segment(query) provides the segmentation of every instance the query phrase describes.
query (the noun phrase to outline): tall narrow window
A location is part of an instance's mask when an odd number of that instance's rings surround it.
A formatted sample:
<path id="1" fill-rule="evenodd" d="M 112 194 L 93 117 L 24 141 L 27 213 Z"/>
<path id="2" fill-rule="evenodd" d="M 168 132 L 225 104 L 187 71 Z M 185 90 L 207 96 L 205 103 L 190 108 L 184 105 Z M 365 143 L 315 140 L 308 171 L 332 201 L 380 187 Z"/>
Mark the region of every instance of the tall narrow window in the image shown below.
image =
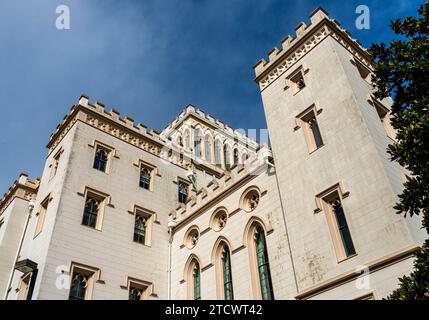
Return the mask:
<path id="1" fill-rule="evenodd" d="M 178 186 L 178 201 L 181 203 L 186 203 L 188 198 L 188 193 L 189 185 L 182 181 L 179 181 Z"/>
<path id="2" fill-rule="evenodd" d="M 194 143 L 195 157 L 197 158 L 201 158 L 202 154 L 201 153 L 201 133 L 199 129 L 196 129 L 194 132 Z"/>
<path id="3" fill-rule="evenodd" d="M 210 163 L 212 162 L 212 148 L 211 139 L 210 135 L 206 134 L 205 139 L 205 160 Z"/>
<path id="4" fill-rule="evenodd" d="M 190 147 L 190 134 L 188 129 L 186 129 L 184 135 L 184 147 L 187 149 L 191 148 Z"/>
<path id="5" fill-rule="evenodd" d="M 234 166 L 238 165 L 239 161 L 239 153 L 237 148 L 235 148 L 233 152 L 233 162 Z"/>
<path id="6" fill-rule="evenodd" d="M 151 189 L 151 176 L 152 176 L 151 172 L 152 171 L 147 168 L 142 166 L 141 169 L 140 173 L 140 177 L 139 186 L 142 188 L 149 190 Z"/>
<path id="7" fill-rule="evenodd" d="M 149 210 L 135 205 L 133 210 L 134 214 L 134 226 L 133 241 L 137 243 L 142 244 L 146 246 L 151 246 L 151 238 L 153 222 L 156 221 L 156 213 Z"/>
<path id="8" fill-rule="evenodd" d="M 314 117 L 308 121 L 309 128 L 310 128 L 316 149 L 322 146 L 323 144 L 323 143 L 319 128 L 316 118 L 317 117 Z"/>
<path id="9" fill-rule="evenodd" d="M 348 257 L 355 254 L 355 249 L 352 240 L 344 212 L 340 199 L 335 199 L 331 204 L 333 212 L 335 216 L 338 228 L 344 248 L 346 256 Z"/>
<path id="10" fill-rule="evenodd" d="M 82 224 L 88 226 L 92 228 L 95 228 L 97 223 L 97 219 L 99 211 L 100 201 L 90 197 L 88 197 L 85 206 Z"/>
<path id="11" fill-rule="evenodd" d="M 224 153 L 225 169 L 228 171 L 230 171 L 231 167 L 231 156 L 230 149 L 229 145 L 225 144 L 224 147 Z"/>
<path id="12" fill-rule="evenodd" d="M 134 241 L 143 244 L 145 244 L 146 228 L 147 218 L 139 215 L 136 215 L 135 221 L 134 234 Z"/>
<path id="13" fill-rule="evenodd" d="M 232 278 L 231 269 L 230 252 L 228 246 L 225 245 L 223 248 L 222 259 L 223 282 L 224 292 L 224 299 L 227 300 L 232 300 L 234 299 L 233 295 L 233 291 Z"/>
<path id="14" fill-rule="evenodd" d="M 70 290 L 69 296 L 69 300 L 85 300 L 86 294 L 87 284 L 88 280 L 86 276 L 82 274 L 77 273 L 73 275 Z"/>
<path id="15" fill-rule="evenodd" d="M 98 147 L 97 147 L 95 156 L 94 161 L 93 168 L 103 172 L 106 172 L 106 170 L 108 159 L 108 153 L 104 148 Z"/>
<path id="16" fill-rule="evenodd" d="M 215 163 L 217 167 L 221 168 L 222 166 L 221 152 L 222 146 L 220 140 L 215 139 Z"/>
<path id="17" fill-rule="evenodd" d="M 390 110 L 374 98 L 374 99 L 371 100 L 371 102 L 374 106 L 376 110 L 385 132 L 387 136 L 393 140 L 397 139 L 396 138 L 396 134 L 395 130 L 391 124 L 390 115 Z"/>
<path id="18" fill-rule="evenodd" d="M 198 262 L 195 262 L 195 264 L 193 270 L 193 296 L 194 300 L 201 300 L 201 280 L 200 267 Z"/>
<path id="19" fill-rule="evenodd" d="M 272 287 L 272 283 L 270 271 L 269 262 L 264 231 L 261 226 L 257 226 L 255 234 L 255 239 L 256 255 L 258 271 L 260 284 L 261 294 L 263 300 L 273 300 L 274 296 Z"/>
<path id="20" fill-rule="evenodd" d="M 35 231 L 34 237 L 35 237 L 41 233 L 45 219 L 47 210 L 48 210 L 48 206 L 50 199 L 50 195 L 48 195 L 42 202 L 40 205 L 40 209 L 38 213 L 37 214 L 38 218 Z"/>

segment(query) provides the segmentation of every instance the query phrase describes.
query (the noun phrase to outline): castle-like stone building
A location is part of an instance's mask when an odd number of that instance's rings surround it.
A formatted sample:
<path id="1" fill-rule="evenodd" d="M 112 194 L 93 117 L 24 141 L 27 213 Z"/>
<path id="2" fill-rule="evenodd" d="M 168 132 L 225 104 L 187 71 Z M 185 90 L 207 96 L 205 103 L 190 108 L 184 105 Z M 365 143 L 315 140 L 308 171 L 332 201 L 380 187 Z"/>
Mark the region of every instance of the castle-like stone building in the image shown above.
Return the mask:
<path id="1" fill-rule="evenodd" d="M 90 103 L 87 96 L 81 96 L 51 136 L 42 177 L 33 181 L 23 172 L 0 201 L 0 298 L 5 299 L 376 299 L 384 297 L 398 285 L 397 278 L 412 270 L 412 253 L 425 237 L 418 217 L 404 219 L 395 213 L 393 207 L 407 177 L 406 170 L 388 159 L 386 148 L 396 137 L 389 121 L 391 99 L 380 101 L 373 96 L 370 82 L 373 69 L 368 52 L 319 7 L 310 16 L 311 24 L 300 23 L 296 29 L 296 36 L 284 38 L 281 49 L 271 49 L 268 61 L 260 60 L 254 68 L 262 97 L 272 146 L 262 145 L 191 105 L 161 132 L 151 130 L 114 110 L 107 111 L 101 102 Z"/>

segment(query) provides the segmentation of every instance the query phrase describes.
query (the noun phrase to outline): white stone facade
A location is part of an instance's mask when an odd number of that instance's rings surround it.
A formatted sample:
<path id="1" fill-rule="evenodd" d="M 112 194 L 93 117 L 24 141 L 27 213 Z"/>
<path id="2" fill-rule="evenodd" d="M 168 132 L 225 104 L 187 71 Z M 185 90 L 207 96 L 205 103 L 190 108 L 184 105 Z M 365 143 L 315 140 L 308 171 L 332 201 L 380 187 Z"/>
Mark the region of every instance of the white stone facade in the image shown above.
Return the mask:
<path id="1" fill-rule="evenodd" d="M 0 228 L 0 295 L 7 299 L 66 299 L 80 295 L 71 292 L 70 283 L 82 282 L 85 288 L 81 293 L 83 299 L 128 299 L 135 293 L 139 299 L 225 299 L 232 291 L 234 299 L 339 299 L 382 298 L 398 285 L 397 278 L 411 271 L 412 253 L 425 237 L 418 218 L 406 219 L 395 214 L 393 208 L 407 172 L 397 164 L 390 162 L 385 149 L 394 137 L 387 121 L 391 101 L 376 101 L 371 94 L 371 87 L 364 75 L 372 70 L 366 51 L 319 8 L 311 14 L 311 25 L 299 24 L 296 38 L 285 37 L 282 50 L 274 49 L 269 54 L 269 63 L 262 60 L 255 66 L 256 80 L 261 90 L 272 148 L 260 144 L 190 105 L 160 133 L 136 123 L 128 116 L 122 118 L 116 110 L 106 111 L 102 102 L 91 103 L 83 95 L 53 134 L 48 144 L 48 155 L 41 179 L 26 186 L 26 177 L 20 179 L 21 187 L 28 191 L 26 198 L 14 191 L 7 193 L 1 202 Z M 91 199 L 98 205 L 95 225 L 84 224 L 84 211 Z M 352 250 L 338 219 L 333 203 L 340 203 L 353 244 Z M 144 218 L 145 233 L 144 242 L 135 241 L 137 217 Z M 106 156 L 103 170 L 94 169 L 94 162 L 101 149 Z M 184 185 L 187 192 L 184 203 L 179 202 L 179 187 Z M 141 186 L 143 168 L 148 170 L 147 186 Z M 320 137 L 319 142 L 314 129 L 315 120 Z M 34 211 L 28 209 L 29 201 L 34 201 Z"/>

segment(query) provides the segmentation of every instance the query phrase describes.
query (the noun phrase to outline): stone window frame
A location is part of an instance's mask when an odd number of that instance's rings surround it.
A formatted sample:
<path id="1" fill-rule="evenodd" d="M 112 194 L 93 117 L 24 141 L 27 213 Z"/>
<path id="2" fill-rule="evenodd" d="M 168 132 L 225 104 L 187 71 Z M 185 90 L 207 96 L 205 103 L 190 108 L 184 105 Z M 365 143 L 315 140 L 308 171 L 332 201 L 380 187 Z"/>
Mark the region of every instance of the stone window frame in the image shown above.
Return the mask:
<path id="1" fill-rule="evenodd" d="M 38 212 L 36 213 L 37 219 L 33 239 L 35 238 L 42 232 L 44 223 L 49 205 L 53 198 L 52 198 L 51 194 L 48 194 L 40 203 Z"/>
<path id="2" fill-rule="evenodd" d="M 357 256 L 357 251 L 355 247 L 355 253 L 347 256 L 336 219 L 331 204 L 333 200 L 339 200 L 343 209 L 350 235 L 353 241 L 352 231 L 348 222 L 350 221 L 349 216 L 344 209 L 344 199 L 350 195 L 350 192 L 346 191 L 343 182 L 339 182 L 326 189 L 315 196 L 316 208 L 313 213 L 325 212 L 326 219 L 337 261 L 337 264 Z"/>
<path id="3" fill-rule="evenodd" d="M 99 172 L 106 173 L 104 174 L 109 174 L 111 173 L 112 163 L 112 159 L 119 159 L 119 156 L 117 151 L 114 147 L 104 143 L 98 140 L 94 140 L 92 143 L 88 144 L 89 147 L 94 149 L 93 153 L 92 160 L 91 168 Z M 103 149 L 107 154 L 107 158 L 106 167 L 104 171 L 98 170 L 94 168 L 94 163 L 97 152 L 99 149 Z"/>
<path id="4" fill-rule="evenodd" d="M 295 122 L 296 126 L 294 128 L 294 132 L 302 128 L 307 145 L 309 154 L 311 154 L 317 150 L 321 149 L 326 143 L 321 131 L 318 119 L 318 116 L 322 113 L 323 109 L 319 107 L 317 103 L 313 103 L 313 104 L 300 113 L 295 117 Z M 315 139 L 309 123 L 311 119 L 315 119 L 321 139 L 322 143 L 319 147 L 317 147 Z"/>
<path id="5" fill-rule="evenodd" d="M 192 186 L 190 182 L 185 179 L 178 176 L 175 182 L 177 183 L 177 194 L 178 198 L 177 199 L 178 203 L 182 204 L 186 204 L 190 199 L 191 198 L 191 194 Z M 179 201 L 179 188 L 181 183 L 186 185 L 187 195 L 187 200 L 183 203 Z"/>
<path id="6" fill-rule="evenodd" d="M 378 117 L 380 120 L 382 124 L 384 131 L 387 136 L 387 137 L 396 142 L 396 132 L 391 123 L 390 116 L 391 118 L 391 110 L 385 106 L 376 98 L 372 95 L 368 98 L 368 100 L 369 104 L 374 107 Z"/>
<path id="7" fill-rule="evenodd" d="M 293 92 L 293 96 L 297 94 L 301 91 L 307 86 L 306 75 L 308 73 L 309 69 L 303 64 L 296 68 L 286 77 L 285 81 L 285 85 L 284 89 L 285 91 L 291 88 Z M 300 88 L 298 84 L 300 78 L 301 79 L 303 80 L 304 86 Z"/>
<path id="8" fill-rule="evenodd" d="M 84 300 L 92 300 L 93 292 L 95 283 L 100 283 L 104 284 L 104 281 L 101 280 L 101 271 L 99 268 L 79 263 L 72 261 L 70 265 L 70 278 L 69 293 L 68 297 L 70 297 L 70 292 L 72 288 L 72 283 L 75 272 L 84 276 L 87 277 L 87 283 L 85 292 L 85 296 Z"/>
<path id="9" fill-rule="evenodd" d="M 81 225 L 97 231 L 102 231 L 102 226 L 103 224 L 106 207 L 114 207 L 111 201 L 111 195 L 88 186 L 85 186 L 83 192 L 78 192 L 78 196 L 79 195 L 84 197 L 84 201 L 83 205 Z M 83 219 L 86 203 L 89 197 L 99 201 L 99 209 L 97 213 L 97 218 L 96 225 L 94 228 L 87 226 L 83 224 Z"/>
<path id="10" fill-rule="evenodd" d="M 154 191 L 154 187 L 155 179 L 156 176 L 161 177 L 161 175 L 159 172 L 158 167 L 144 160 L 140 159 L 132 164 L 138 168 L 138 173 L 139 189 L 147 190 L 148 191 L 152 192 Z M 150 185 L 149 189 L 146 189 L 142 187 L 140 187 L 140 175 L 143 168 L 149 170 L 150 174 Z"/>
<path id="11" fill-rule="evenodd" d="M 134 219 L 133 220 L 133 243 L 146 246 L 151 248 L 152 242 L 152 233 L 153 225 L 154 223 L 158 223 L 157 218 L 157 216 L 155 212 L 146 208 L 137 205 L 133 205 L 132 210 L 127 211 L 133 215 Z M 134 231 L 135 223 L 137 216 L 141 216 L 145 218 L 146 218 L 145 243 L 141 243 L 134 241 Z"/>
<path id="12" fill-rule="evenodd" d="M 61 146 L 60 148 L 55 154 L 52 158 L 51 164 L 49 166 L 50 170 L 49 179 L 48 181 L 50 181 L 55 177 L 58 170 L 59 163 L 61 156 L 64 151 L 64 148 Z"/>

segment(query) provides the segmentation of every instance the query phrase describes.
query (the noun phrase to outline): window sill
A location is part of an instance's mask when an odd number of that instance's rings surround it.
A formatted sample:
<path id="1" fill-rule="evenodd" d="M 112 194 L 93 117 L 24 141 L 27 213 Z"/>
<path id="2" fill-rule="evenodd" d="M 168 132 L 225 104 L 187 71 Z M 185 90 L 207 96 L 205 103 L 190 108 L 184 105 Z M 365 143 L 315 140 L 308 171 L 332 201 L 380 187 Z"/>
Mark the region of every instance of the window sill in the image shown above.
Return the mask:
<path id="1" fill-rule="evenodd" d="M 358 254 L 356 253 L 352 255 L 351 255 L 340 260 L 337 260 L 337 264 L 339 264 L 346 261 L 351 259 L 357 256 Z"/>
<path id="2" fill-rule="evenodd" d="M 324 144 L 322 144 L 322 145 L 315 149 L 309 152 L 309 155 L 313 154 L 313 153 L 322 148 L 326 145 Z"/>

